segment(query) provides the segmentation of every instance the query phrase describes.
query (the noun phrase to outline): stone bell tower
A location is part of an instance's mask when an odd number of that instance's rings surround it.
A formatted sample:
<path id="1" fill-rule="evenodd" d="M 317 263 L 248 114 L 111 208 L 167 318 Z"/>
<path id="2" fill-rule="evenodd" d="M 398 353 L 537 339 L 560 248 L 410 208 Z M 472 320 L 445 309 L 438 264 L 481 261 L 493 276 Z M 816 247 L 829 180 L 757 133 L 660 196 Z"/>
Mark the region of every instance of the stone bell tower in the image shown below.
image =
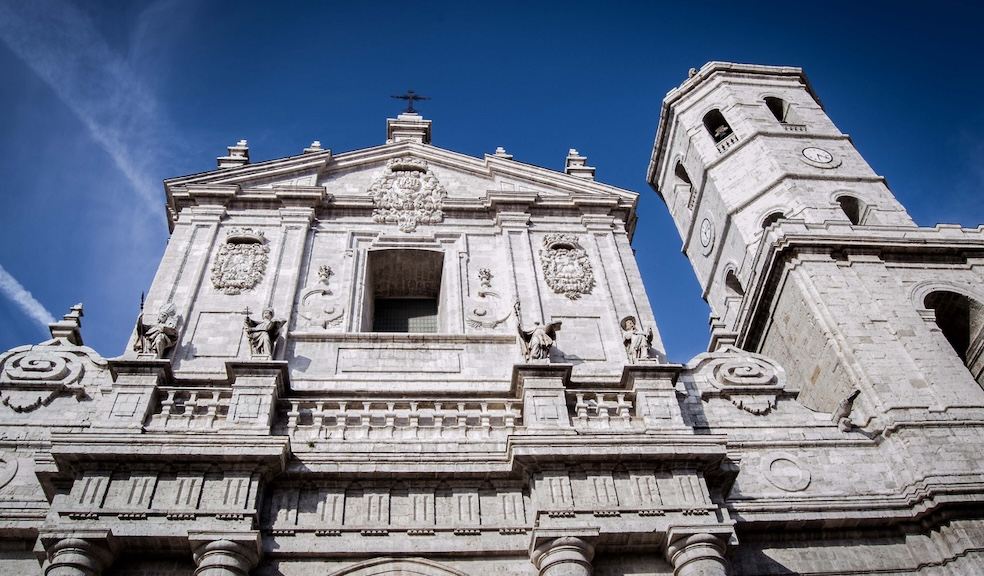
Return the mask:
<path id="1" fill-rule="evenodd" d="M 855 413 L 849 421 L 876 430 L 904 426 L 914 445 L 928 440 L 915 430 L 927 422 L 961 416 L 977 422 L 984 404 L 981 356 L 984 265 L 984 236 L 981 229 L 962 229 L 958 226 L 918 227 L 848 138 L 831 122 L 801 69 L 711 62 L 666 95 L 648 178 L 670 209 L 712 311 L 712 347 L 733 342 L 745 350 L 764 354 L 781 364 L 799 388 L 798 400 L 806 407 L 820 412 Z M 934 459 L 911 453 L 910 468 L 934 468 L 940 453 Z"/>

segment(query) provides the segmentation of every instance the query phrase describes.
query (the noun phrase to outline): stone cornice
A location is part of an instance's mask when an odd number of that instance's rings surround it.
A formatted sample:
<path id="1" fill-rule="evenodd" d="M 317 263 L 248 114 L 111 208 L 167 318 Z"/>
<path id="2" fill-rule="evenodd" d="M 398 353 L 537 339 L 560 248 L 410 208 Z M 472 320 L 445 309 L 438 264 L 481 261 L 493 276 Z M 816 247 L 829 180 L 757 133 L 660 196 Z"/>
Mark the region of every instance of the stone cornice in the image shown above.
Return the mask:
<path id="1" fill-rule="evenodd" d="M 834 251 L 845 254 L 901 254 L 930 256 L 972 254 L 984 255 L 984 225 L 974 228 L 963 228 L 954 225 L 940 224 L 934 227 L 884 226 L 853 226 L 846 222 L 832 221 L 819 224 L 808 224 L 801 221 L 788 220 L 774 225 L 763 235 L 753 262 L 751 280 L 739 314 L 738 343 L 741 348 L 754 350 L 758 348 L 762 322 L 760 318 L 766 313 L 774 295 L 774 291 L 798 253 L 829 254 Z"/>
<path id="2" fill-rule="evenodd" d="M 493 211 L 521 207 L 524 211 L 534 206 L 549 209 L 569 209 L 589 213 L 608 213 L 614 210 L 626 211 L 622 219 L 627 223 L 633 219 L 638 193 L 529 164 L 490 155 L 480 159 L 418 143 L 404 141 L 350 152 L 333 156 L 330 151 L 307 154 L 232 168 L 226 168 L 164 181 L 170 229 L 183 210 L 190 206 L 215 205 L 233 209 L 239 207 L 275 209 L 286 206 L 295 206 L 350 209 L 369 212 L 374 207 L 371 198 L 365 194 L 331 193 L 325 185 L 275 185 L 271 187 L 256 187 L 257 183 L 269 182 L 273 178 L 302 173 L 317 176 L 349 170 L 403 156 L 411 156 L 432 162 L 437 165 L 490 180 L 499 175 L 548 188 L 557 194 L 518 191 L 487 190 L 479 197 L 452 197 L 445 200 L 444 211 L 451 213 L 458 211 Z"/>

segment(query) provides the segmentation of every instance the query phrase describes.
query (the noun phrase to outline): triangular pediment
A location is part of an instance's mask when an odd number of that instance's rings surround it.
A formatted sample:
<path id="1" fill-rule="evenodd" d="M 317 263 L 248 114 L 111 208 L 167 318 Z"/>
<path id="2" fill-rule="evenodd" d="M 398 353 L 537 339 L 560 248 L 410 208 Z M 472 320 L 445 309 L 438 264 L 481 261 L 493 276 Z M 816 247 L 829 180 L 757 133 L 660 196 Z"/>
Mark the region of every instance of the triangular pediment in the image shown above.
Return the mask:
<path id="1" fill-rule="evenodd" d="M 545 198 L 553 197 L 592 196 L 633 203 L 636 193 L 541 167 L 492 155 L 478 158 L 415 142 L 398 142 L 334 155 L 328 150 L 169 179 L 164 182 L 168 190 L 192 187 L 233 187 L 243 190 L 270 190 L 295 187 L 325 187 L 332 196 L 363 195 L 374 179 L 384 174 L 388 160 L 407 157 L 424 161 L 427 167 L 444 186 L 450 198 L 475 198 L 498 192 L 522 192 Z"/>

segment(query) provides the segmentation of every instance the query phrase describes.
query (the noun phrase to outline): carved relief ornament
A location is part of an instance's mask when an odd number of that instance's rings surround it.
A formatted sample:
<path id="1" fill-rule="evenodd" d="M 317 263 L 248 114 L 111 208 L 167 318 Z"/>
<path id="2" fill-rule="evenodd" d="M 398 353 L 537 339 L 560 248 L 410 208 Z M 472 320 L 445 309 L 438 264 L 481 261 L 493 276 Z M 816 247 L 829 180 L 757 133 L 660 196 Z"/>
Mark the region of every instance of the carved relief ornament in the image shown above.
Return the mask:
<path id="1" fill-rule="evenodd" d="M 17 412 L 30 412 L 47 405 L 60 396 L 75 396 L 78 400 L 86 396 L 83 380 L 87 370 L 105 367 L 107 362 L 90 348 L 73 344 L 57 338 L 37 345 L 14 348 L 0 356 L 0 403 Z"/>
<path id="2" fill-rule="evenodd" d="M 557 233 L 545 235 L 543 242 L 544 248 L 540 252 L 544 278 L 547 284 L 555 293 L 562 294 L 572 300 L 578 299 L 583 295 L 590 294 L 595 284 L 592 267 L 586 252 L 579 244 L 576 237 L 572 234 Z"/>
<path id="3" fill-rule="evenodd" d="M 381 223 L 396 223 L 402 232 L 412 232 L 421 224 L 438 223 L 443 221 L 443 201 L 447 194 L 445 189 L 430 171 L 425 160 L 405 157 L 392 159 L 387 162 L 385 173 L 370 185 L 368 192 L 374 204 L 373 221 Z"/>
<path id="4" fill-rule="evenodd" d="M 700 355 L 694 370 L 711 388 L 701 392 L 702 399 L 715 394 L 728 399 L 737 407 L 752 414 L 759 415 L 765 414 L 775 407 L 777 399 L 785 390 L 785 371 L 772 360 L 761 355 L 751 353 L 731 346 L 719 351 Z"/>
<path id="5" fill-rule="evenodd" d="M 263 278 L 268 262 L 269 250 L 263 232 L 246 227 L 230 229 L 215 258 L 211 273 L 211 280 L 214 287 L 226 294 L 233 295 L 254 288 Z"/>

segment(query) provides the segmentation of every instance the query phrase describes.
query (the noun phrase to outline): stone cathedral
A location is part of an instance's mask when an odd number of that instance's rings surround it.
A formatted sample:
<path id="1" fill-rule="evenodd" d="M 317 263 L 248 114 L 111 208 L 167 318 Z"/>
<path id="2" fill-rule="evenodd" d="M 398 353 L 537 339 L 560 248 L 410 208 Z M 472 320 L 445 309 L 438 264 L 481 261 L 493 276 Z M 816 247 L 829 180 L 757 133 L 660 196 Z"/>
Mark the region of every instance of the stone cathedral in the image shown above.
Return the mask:
<path id="1" fill-rule="evenodd" d="M 295 156 L 251 164 L 245 140 L 229 148 L 214 170 L 164 181 L 171 237 L 123 355 L 105 359 L 83 343 L 81 304 L 50 326 L 51 339 L 0 354 L 0 574 L 60 576 L 581 576 L 853 574 L 984 575 L 984 228 L 919 227 L 827 114 L 801 69 L 711 62 L 664 97 L 647 180 L 669 209 L 712 312 L 708 351 L 690 359 L 667 358 L 632 249 L 638 194 L 597 182 L 586 157 L 571 149 L 562 173 L 524 163 L 501 149 L 480 159 L 432 146 L 431 122 L 412 110 L 387 121 L 384 144 L 337 154 L 315 142 Z"/>

